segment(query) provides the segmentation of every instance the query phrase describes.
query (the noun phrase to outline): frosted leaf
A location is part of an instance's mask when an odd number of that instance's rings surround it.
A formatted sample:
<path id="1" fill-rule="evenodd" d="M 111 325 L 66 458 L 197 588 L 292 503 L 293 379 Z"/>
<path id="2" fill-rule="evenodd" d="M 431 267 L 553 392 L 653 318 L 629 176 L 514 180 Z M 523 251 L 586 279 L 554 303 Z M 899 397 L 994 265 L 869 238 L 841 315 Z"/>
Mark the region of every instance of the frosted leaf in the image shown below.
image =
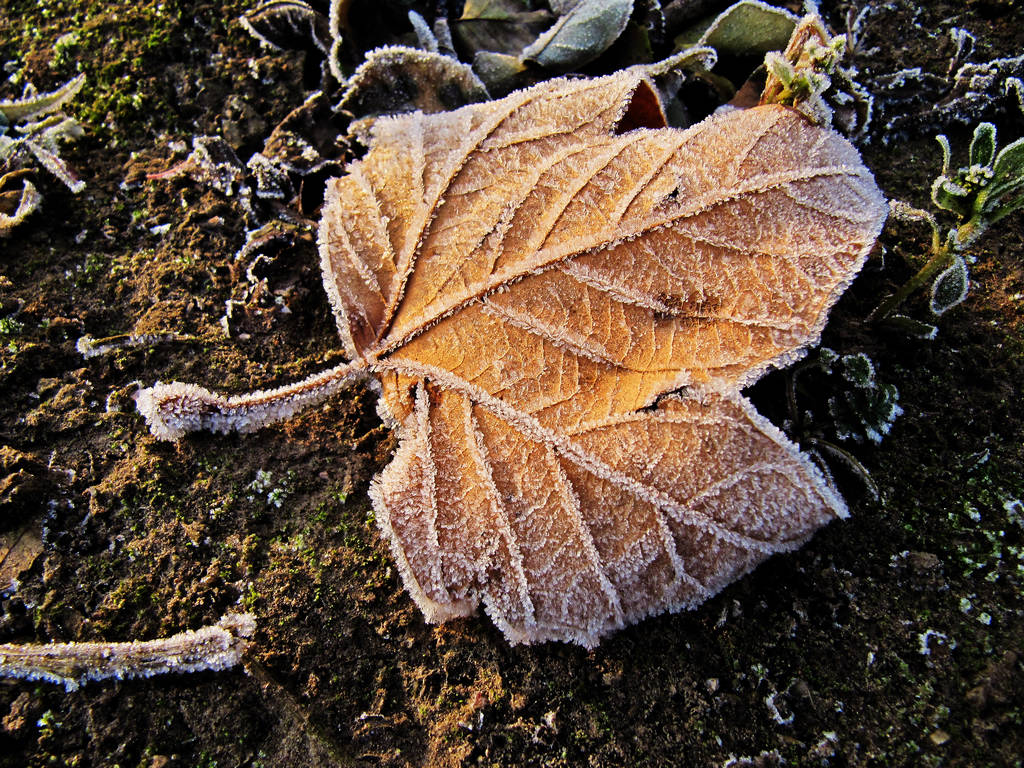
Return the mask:
<path id="1" fill-rule="evenodd" d="M 310 47 L 310 43 L 326 57 L 330 52 L 331 36 L 328 19 L 322 14 L 301 0 L 269 0 L 243 13 L 239 20 L 243 28 L 264 45 L 274 50 L 302 50 Z"/>
<path id="2" fill-rule="evenodd" d="M 16 204 L 12 206 L 13 210 L 9 213 L 0 208 L 0 239 L 8 236 L 13 229 L 38 208 L 42 198 L 34 185 L 28 179 L 23 179 L 21 191 L 11 191 L 0 193 L 0 205 L 10 200 L 17 200 Z M 0 177 L 0 182 L 7 179 Z"/>
<path id="3" fill-rule="evenodd" d="M 963 258 L 957 254 L 950 266 L 941 273 L 935 280 L 932 287 L 930 303 L 931 311 L 936 315 L 941 315 L 953 307 L 963 302 L 968 292 L 970 283 L 966 264 Z"/>
<path id="4" fill-rule="evenodd" d="M 21 99 L 9 100 L 0 100 L 0 114 L 9 123 L 32 120 L 41 116 L 55 111 L 74 98 L 84 85 L 86 78 L 84 74 L 80 74 L 61 87 L 51 92 L 40 94 L 28 95 Z"/>
<path id="5" fill-rule="evenodd" d="M 721 53 L 739 55 L 763 54 L 772 51 L 785 49 L 790 38 L 799 21 L 799 17 L 787 11 L 757 0 L 742 0 L 731 5 L 719 15 L 684 32 L 678 41 L 684 44 L 707 45 Z"/>
<path id="6" fill-rule="evenodd" d="M 349 111 L 358 116 L 417 111 L 440 112 L 489 98 L 485 86 L 468 65 L 434 51 L 421 50 L 400 46 L 387 46 L 370 51 L 363 62 L 345 85 L 345 89 L 336 109 Z"/>
<path id="7" fill-rule="evenodd" d="M 359 374 L 378 378 L 383 416 L 399 430 L 396 456 L 370 489 L 374 507 L 408 590 L 430 622 L 473 613 L 481 604 L 512 643 L 562 639 L 593 647 L 604 634 L 649 615 L 695 606 L 771 554 L 795 547 L 846 508 L 811 462 L 739 393 L 770 367 L 788 364 L 818 339 L 829 308 L 862 266 L 889 208 L 852 145 L 785 106 L 771 105 L 717 116 L 685 131 L 666 128 L 657 92 L 643 67 L 597 80 L 557 80 L 452 112 L 379 118 L 369 130 L 369 153 L 328 185 L 319 237 L 325 285 L 351 364 L 321 375 L 310 401 L 333 389 L 329 381 Z M 182 385 L 162 385 L 140 394 L 139 403 L 156 435 L 174 439 L 195 425 L 224 429 L 282 417 L 265 406 L 269 399 L 225 398 Z M 244 422 L 233 414 L 234 401 L 247 409 Z"/>
<path id="8" fill-rule="evenodd" d="M 523 59 L 533 61 L 547 68 L 563 72 L 583 65 L 593 60 L 610 47 L 625 29 L 633 10 L 633 0 L 580 0 L 552 7 L 561 16 L 553 26 L 522 51 Z"/>

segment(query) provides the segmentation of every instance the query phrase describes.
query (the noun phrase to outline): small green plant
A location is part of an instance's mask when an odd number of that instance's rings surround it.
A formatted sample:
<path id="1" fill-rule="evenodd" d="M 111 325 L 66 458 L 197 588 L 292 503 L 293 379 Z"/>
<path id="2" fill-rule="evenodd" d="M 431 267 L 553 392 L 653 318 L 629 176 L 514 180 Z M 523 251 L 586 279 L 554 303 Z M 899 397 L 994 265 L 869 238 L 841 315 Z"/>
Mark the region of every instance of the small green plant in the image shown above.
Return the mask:
<path id="1" fill-rule="evenodd" d="M 0 318 L 0 335 L 15 335 L 21 332 L 24 328 L 24 324 L 16 319 L 12 316 L 9 316 Z"/>
<path id="2" fill-rule="evenodd" d="M 57 66 L 61 66 L 67 64 L 73 60 L 73 57 L 80 47 L 81 39 L 79 32 L 75 31 L 71 31 L 58 37 L 53 46 L 53 63 Z"/>
<path id="3" fill-rule="evenodd" d="M 857 71 L 839 65 L 850 45 L 845 35 L 831 36 L 816 13 L 803 18 L 796 26 L 784 51 L 768 51 L 764 57 L 765 83 L 760 99 L 761 104 L 775 103 L 795 107 L 817 124 L 834 125 L 842 132 L 850 136 L 859 135 L 866 130 L 871 114 L 871 97 L 867 90 L 853 79 Z"/>
<path id="4" fill-rule="evenodd" d="M 835 71 L 846 47 L 846 39 L 843 35 L 831 37 L 818 17 L 809 17 L 798 25 L 784 53 L 773 51 L 766 53 L 767 80 L 760 103 L 778 103 L 797 107 L 805 102 L 819 100 L 821 96 L 831 85 L 830 75 Z"/>
<path id="5" fill-rule="evenodd" d="M 290 495 L 291 491 L 289 487 L 290 475 L 285 479 L 275 484 L 272 473 L 262 469 L 258 469 L 255 479 L 246 488 L 254 493 L 248 497 L 248 501 L 255 501 L 256 496 L 261 496 L 265 494 L 265 503 L 276 508 L 280 508 L 286 498 Z"/>
<path id="6" fill-rule="evenodd" d="M 822 348 L 818 358 L 823 370 L 841 380 L 842 386 L 828 400 L 828 409 L 838 438 L 843 441 L 880 443 L 902 411 L 898 403 L 899 395 L 895 384 L 879 382 L 876 378 L 874 365 L 868 356 L 863 353 L 840 355 L 827 348 Z"/>
<path id="7" fill-rule="evenodd" d="M 868 318 L 874 321 L 890 319 L 918 325 L 919 334 L 934 337 L 935 327 L 892 313 L 914 292 L 931 282 L 930 309 L 937 317 L 963 301 L 969 289 L 968 263 L 974 260 L 965 252 L 987 229 L 1024 205 L 1024 139 L 1019 139 L 996 153 L 996 128 L 988 122 L 977 125 L 969 151 L 969 165 L 951 170 L 951 147 L 945 135 L 936 137 L 943 151 L 943 171 L 934 181 L 931 192 L 932 202 L 944 215 L 952 214 L 955 223 L 944 234 L 939 220 L 931 213 L 898 201 L 891 204 L 894 215 L 908 220 L 925 221 L 932 227 L 932 240 L 929 258 L 916 274 L 876 308 Z"/>
<path id="8" fill-rule="evenodd" d="M 788 371 L 787 386 L 788 417 L 784 428 L 817 458 L 826 471 L 825 457 L 838 461 L 860 479 L 872 495 L 877 495 L 877 490 L 867 470 L 854 455 L 839 444 L 880 444 L 902 411 L 897 386 L 877 380 L 873 361 L 864 353 L 840 354 L 827 347 L 821 347 L 816 354 L 798 363 Z M 820 392 L 831 392 L 825 403 L 827 414 L 801 403 L 816 401 Z"/>

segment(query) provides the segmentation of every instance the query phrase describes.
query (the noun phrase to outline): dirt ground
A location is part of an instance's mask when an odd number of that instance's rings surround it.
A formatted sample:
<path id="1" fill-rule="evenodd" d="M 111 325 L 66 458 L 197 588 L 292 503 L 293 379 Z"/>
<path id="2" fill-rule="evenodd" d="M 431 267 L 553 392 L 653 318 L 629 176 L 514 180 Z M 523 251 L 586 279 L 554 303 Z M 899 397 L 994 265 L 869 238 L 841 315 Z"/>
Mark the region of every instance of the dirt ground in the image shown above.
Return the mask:
<path id="1" fill-rule="evenodd" d="M 236 21 L 254 3 L 175 0 L 0 0 L 0 99 L 18 96 L 25 81 L 50 90 L 83 71 L 88 84 L 67 109 L 86 133 L 61 153 L 88 186 L 76 196 L 42 170 L 35 176 L 44 205 L 0 245 L 0 535 L 7 552 L 0 603 L 0 642 L 148 639 L 210 624 L 232 609 L 253 612 L 258 627 L 244 665 L 231 671 L 90 684 L 70 693 L 53 684 L 0 680 L 0 766 L 418 766 L 1021 765 L 1024 750 L 1024 447 L 1024 213 L 1008 218 L 974 247 L 968 300 L 938 320 L 938 336 L 926 342 L 863 321 L 880 298 L 912 273 L 911 261 L 926 249 L 926 231 L 891 221 L 881 238 L 887 255 L 874 258 L 833 312 L 823 342 L 840 353 L 867 353 L 881 381 L 897 385 L 902 413 L 881 445 L 844 444 L 870 472 L 878 498 L 841 467 L 836 474 L 852 516 L 821 531 L 801 551 L 774 558 L 694 611 L 650 619 L 607 638 L 594 652 L 558 643 L 511 647 L 484 616 L 430 627 L 404 591 L 373 517 L 366 486 L 389 459 L 396 442 L 376 416 L 374 394 L 361 387 L 291 421 L 247 436 L 196 435 L 176 444 L 155 441 L 134 408 L 133 393 L 157 380 L 183 380 L 235 393 L 292 381 L 344 360 L 318 270 L 315 238 L 318 177 L 311 175 L 286 235 L 253 254 L 237 256 L 249 225 L 238 199 L 189 178 L 147 179 L 183 160 L 194 136 L 222 135 L 244 161 L 317 83 L 306 54 L 263 49 Z M 924 3 L 873 1 L 860 46 L 877 49 L 861 67 L 869 74 L 915 66 L 944 75 L 954 26 L 975 35 L 974 62 L 1024 53 L 1024 9 L 1017 0 Z M 930 128 L 865 144 L 864 157 L 886 195 L 924 206 L 942 159 Z M 358 51 L 410 35 L 407 1 L 373 3 Z M 173 332 L 181 336 L 86 359 L 75 348 L 79 337 Z M 1004 143 L 1024 134 L 1024 113 L 996 98 L 981 114 L 996 123 Z M 772 374 L 752 394 L 765 415 L 781 422 L 785 372 Z M 823 3 L 823 17 L 841 32 L 848 3 Z M 941 126 L 963 156 L 971 127 Z M 918 296 L 906 311 L 927 320 L 926 302 Z M 415 5 L 431 20 L 443 3 Z"/>

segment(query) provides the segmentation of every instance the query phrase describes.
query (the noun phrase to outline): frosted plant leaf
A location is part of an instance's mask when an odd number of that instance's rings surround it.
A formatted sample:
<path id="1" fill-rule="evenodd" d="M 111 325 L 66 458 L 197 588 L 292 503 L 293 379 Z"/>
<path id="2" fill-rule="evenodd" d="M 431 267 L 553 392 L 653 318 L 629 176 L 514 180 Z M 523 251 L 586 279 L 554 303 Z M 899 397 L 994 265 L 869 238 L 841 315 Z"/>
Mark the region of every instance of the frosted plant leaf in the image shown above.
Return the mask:
<path id="1" fill-rule="evenodd" d="M 422 15 L 411 9 L 408 13 L 408 18 L 413 28 L 417 38 L 420 48 L 431 53 L 439 53 L 439 42 L 436 36 Z"/>
<path id="2" fill-rule="evenodd" d="M 28 160 L 33 159 L 64 183 L 74 193 L 81 192 L 85 185 L 59 156 L 59 144 L 64 141 L 75 140 L 83 136 L 83 130 L 75 120 L 57 111 L 80 91 L 85 82 L 85 75 L 79 75 L 57 90 L 39 95 L 31 87 L 27 87 L 25 97 L 15 100 L 0 100 L 0 165 L 6 173 L 0 174 L 0 189 L 21 176 Z M 18 207 L 12 210 L 10 192 L 0 193 L 0 238 L 37 207 L 41 196 L 27 180 L 23 184 Z"/>
<path id="3" fill-rule="evenodd" d="M 644 67 L 599 79 L 557 80 L 452 112 L 379 118 L 369 130 L 369 153 L 328 186 L 318 240 L 325 286 L 350 362 L 291 387 L 228 399 L 187 384 L 158 385 L 141 393 L 138 406 L 157 436 L 172 440 L 195 428 L 249 431 L 323 399 L 356 376 L 374 376 L 379 383 L 381 413 L 400 438 L 395 458 L 370 487 L 376 514 L 409 592 L 432 623 L 473 613 L 481 604 L 511 642 L 570 641 L 593 647 L 604 634 L 653 614 L 695 606 L 774 552 L 795 548 L 826 522 L 847 512 L 813 464 L 745 400 L 740 390 L 773 366 L 787 365 L 818 339 L 828 310 L 861 267 L 889 209 L 851 144 L 787 107 L 772 105 L 717 116 L 685 131 L 666 128 L 657 93 Z"/>
<path id="4" fill-rule="evenodd" d="M 676 40 L 683 45 L 704 45 L 712 47 L 720 53 L 743 55 L 761 54 L 785 48 L 799 20 L 796 15 L 758 0 L 742 0 L 730 6 L 716 17 L 687 30 Z"/>
<path id="5" fill-rule="evenodd" d="M 961 255 L 957 255 L 950 266 L 936 278 L 931 290 L 930 309 L 936 315 L 941 315 L 953 307 L 963 302 L 968 292 L 970 283 L 966 263 Z"/>
<path id="6" fill-rule="evenodd" d="M 580 0 L 572 4 L 557 5 L 552 8 L 561 15 L 553 26 L 522 51 L 522 59 L 533 61 L 547 68 L 564 72 L 590 62 L 610 47 L 625 29 L 633 10 L 633 0 Z"/>
<path id="7" fill-rule="evenodd" d="M 64 85 L 56 90 L 48 93 L 28 95 L 21 99 L 9 100 L 0 100 L 0 113 L 7 122 L 12 124 L 17 122 L 33 120 L 41 116 L 55 111 L 74 98 L 84 85 L 86 78 L 84 74 L 80 74 Z"/>

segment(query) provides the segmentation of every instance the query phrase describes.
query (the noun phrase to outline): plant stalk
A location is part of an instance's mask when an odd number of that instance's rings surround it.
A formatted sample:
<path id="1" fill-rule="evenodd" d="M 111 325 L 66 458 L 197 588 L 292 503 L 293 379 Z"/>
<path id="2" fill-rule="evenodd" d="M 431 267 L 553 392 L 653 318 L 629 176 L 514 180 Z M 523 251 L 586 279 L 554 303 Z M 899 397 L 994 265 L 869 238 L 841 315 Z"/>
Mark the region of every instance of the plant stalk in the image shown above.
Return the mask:
<path id="1" fill-rule="evenodd" d="M 895 309 L 913 293 L 931 281 L 943 270 L 949 267 L 955 257 L 957 249 L 948 242 L 944 245 L 937 245 L 938 236 L 937 230 L 933 239 L 933 255 L 917 273 L 871 312 L 867 318 L 869 322 L 877 322 L 885 319 L 890 316 Z"/>

